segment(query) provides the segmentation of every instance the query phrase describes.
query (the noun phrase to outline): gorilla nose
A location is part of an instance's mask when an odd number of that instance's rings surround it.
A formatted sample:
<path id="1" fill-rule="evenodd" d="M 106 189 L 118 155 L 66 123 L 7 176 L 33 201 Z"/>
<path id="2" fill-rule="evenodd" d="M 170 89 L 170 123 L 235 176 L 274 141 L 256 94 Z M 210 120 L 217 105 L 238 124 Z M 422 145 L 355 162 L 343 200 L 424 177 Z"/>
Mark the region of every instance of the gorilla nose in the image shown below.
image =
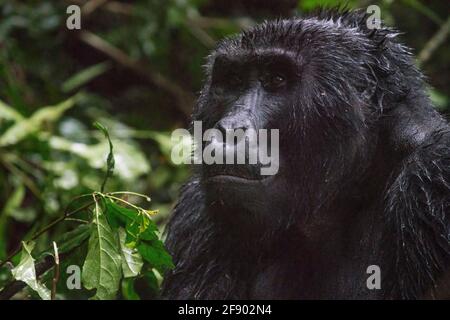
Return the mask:
<path id="1" fill-rule="evenodd" d="M 241 139 L 242 139 L 244 135 L 243 135 L 247 130 L 251 128 L 251 125 L 249 121 L 245 119 L 234 119 L 226 118 L 221 120 L 217 123 L 216 127 L 222 134 L 225 142 L 225 138 L 229 135 L 234 135 L 235 133 L 239 133 L 235 136 L 238 140 L 234 143 L 239 143 Z"/>

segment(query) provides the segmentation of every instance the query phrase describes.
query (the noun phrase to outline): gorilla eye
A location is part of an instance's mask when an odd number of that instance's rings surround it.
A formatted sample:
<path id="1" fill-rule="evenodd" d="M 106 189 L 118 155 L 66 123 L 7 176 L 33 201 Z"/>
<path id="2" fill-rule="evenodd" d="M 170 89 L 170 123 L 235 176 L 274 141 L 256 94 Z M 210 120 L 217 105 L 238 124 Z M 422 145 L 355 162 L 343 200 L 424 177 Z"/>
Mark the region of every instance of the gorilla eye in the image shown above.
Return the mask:
<path id="1" fill-rule="evenodd" d="M 269 74 L 265 76 L 262 82 L 263 82 L 263 86 L 269 89 L 275 89 L 279 88 L 285 84 L 285 80 L 286 81 L 284 76 L 280 74 Z"/>
<path id="2" fill-rule="evenodd" d="M 229 76 L 229 83 L 232 85 L 238 85 L 242 84 L 242 77 L 237 73 L 231 73 Z"/>

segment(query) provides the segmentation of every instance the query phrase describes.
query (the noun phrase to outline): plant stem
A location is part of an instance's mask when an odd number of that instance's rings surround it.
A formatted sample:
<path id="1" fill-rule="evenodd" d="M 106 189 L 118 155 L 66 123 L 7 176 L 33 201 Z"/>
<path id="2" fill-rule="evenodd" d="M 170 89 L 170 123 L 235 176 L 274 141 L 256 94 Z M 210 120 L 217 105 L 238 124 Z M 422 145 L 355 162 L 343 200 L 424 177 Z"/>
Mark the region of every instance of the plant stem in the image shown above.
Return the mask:
<path id="1" fill-rule="evenodd" d="M 135 209 L 140 212 L 142 211 L 142 209 L 134 205 L 127 201 L 117 197 L 111 195 L 105 194 L 105 197 L 119 201 Z"/>
<path id="2" fill-rule="evenodd" d="M 94 202 L 90 202 L 85 205 L 76 209 L 75 210 L 68 213 L 66 213 L 62 216 L 58 218 L 45 227 L 40 231 L 33 235 L 28 241 L 31 241 L 36 239 L 44 233 L 48 231 L 55 226 L 66 219 L 66 218 L 86 209 L 91 206 Z M 21 246 L 20 244 L 4 261 L 0 262 L 0 268 L 2 267 L 9 261 L 18 253 L 20 252 Z"/>
<path id="3" fill-rule="evenodd" d="M 150 202 L 151 200 L 151 198 L 149 196 L 142 194 L 134 192 L 124 191 L 118 191 L 114 192 L 110 192 L 106 194 L 109 195 L 114 195 L 119 194 L 132 195 L 144 198 L 145 200 Z"/>
<path id="4" fill-rule="evenodd" d="M 51 296 L 51 300 L 55 300 L 56 296 L 56 292 L 57 284 L 59 280 L 60 276 L 60 263 L 57 245 L 56 246 L 56 242 L 53 242 L 54 250 L 54 257 L 55 265 L 54 276 L 52 280 L 52 287 Z"/>

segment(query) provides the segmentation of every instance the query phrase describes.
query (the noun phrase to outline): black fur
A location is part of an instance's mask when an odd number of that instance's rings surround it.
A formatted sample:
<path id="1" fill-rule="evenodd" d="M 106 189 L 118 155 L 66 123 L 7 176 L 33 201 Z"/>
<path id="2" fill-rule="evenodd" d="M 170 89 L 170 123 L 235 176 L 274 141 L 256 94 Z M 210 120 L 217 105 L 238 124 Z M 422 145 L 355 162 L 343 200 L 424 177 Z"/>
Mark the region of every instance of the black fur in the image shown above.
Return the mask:
<path id="1" fill-rule="evenodd" d="M 435 296 L 445 273 L 450 267 L 450 126 L 433 108 L 425 92 L 422 74 L 416 69 L 410 50 L 396 41 L 397 31 L 384 27 L 379 30 L 367 30 L 365 13 L 325 11 L 314 17 L 266 22 L 233 38 L 222 41 L 208 59 L 205 84 L 194 112 L 194 120 L 203 120 L 211 128 L 218 118 L 210 92 L 214 60 L 221 55 L 236 57 L 245 52 L 254 54 L 260 49 L 279 50 L 294 53 L 301 72 L 296 99 L 273 120 L 279 127 L 281 156 L 286 159 L 279 173 L 287 182 L 277 187 L 275 198 L 267 197 L 246 208 L 235 204 L 224 194 L 213 194 L 204 186 L 201 172 L 197 172 L 184 187 L 168 227 L 166 243 L 177 267 L 165 277 L 162 296 L 171 299 L 243 299 L 264 298 L 287 299 L 355 299 L 413 299 Z M 366 268 L 371 264 L 380 265 L 382 276 L 381 290 L 368 290 L 366 286 Z M 272 202 L 270 226 L 256 227 L 258 221 L 266 219 L 258 215 Z"/>

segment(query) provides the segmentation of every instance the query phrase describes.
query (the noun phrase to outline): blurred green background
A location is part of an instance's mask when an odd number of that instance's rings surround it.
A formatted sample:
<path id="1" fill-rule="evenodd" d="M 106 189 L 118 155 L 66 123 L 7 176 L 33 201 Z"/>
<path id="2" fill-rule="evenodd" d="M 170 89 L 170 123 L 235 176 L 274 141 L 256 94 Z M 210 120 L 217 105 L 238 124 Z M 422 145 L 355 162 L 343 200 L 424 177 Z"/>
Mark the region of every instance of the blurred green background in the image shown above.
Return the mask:
<path id="1" fill-rule="evenodd" d="M 336 6 L 341 1 L 287 0 L 269 1 L 247 0 L 142 0 L 138 1 L 72 0 L 44 0 L 28 1 L 0 0 L 0 261 L 23 239 L 60 215 L 67 203 L 75 196 L 98 189 L 102 181 L 108 147 L 100 133 L 91 126 L 94 121 L 99 121 L 108 127 L 115 146 L 116 168 L 114 177 L 108 184 L 108 190 L 131 190 L 152 196 L 151 208 L 161 210 L 155 220 L 163 228 L 181 185 L 189 175 L 188 168 L 173 165 L 170 161 L 170 131 L 189 124 L 189 114 L 201 85 L 204 59 L 217 40 L 266 19 L 304 14 L 322 5 Z M 350 8 L 365 8 L 372 3 L 381 7 L 381 17 L 388 25 L 395 26 L 403 32 L 401 38 L 417 55 L 419 64 L 429 78 L 429 93 L 437 108 L 449 114 L 450 62 L 450 47 L 448 41 L 450 2 L 417 0 L 351 1 L 345 1 Z M 81 30 L 68 30 L 66 8 L 72 4 L 78 4 L 82 10 Z M 55 235 L 65 232 L 71 226 L 64 225 L 41 237 L 37 245 L 44 248 Z"/>

